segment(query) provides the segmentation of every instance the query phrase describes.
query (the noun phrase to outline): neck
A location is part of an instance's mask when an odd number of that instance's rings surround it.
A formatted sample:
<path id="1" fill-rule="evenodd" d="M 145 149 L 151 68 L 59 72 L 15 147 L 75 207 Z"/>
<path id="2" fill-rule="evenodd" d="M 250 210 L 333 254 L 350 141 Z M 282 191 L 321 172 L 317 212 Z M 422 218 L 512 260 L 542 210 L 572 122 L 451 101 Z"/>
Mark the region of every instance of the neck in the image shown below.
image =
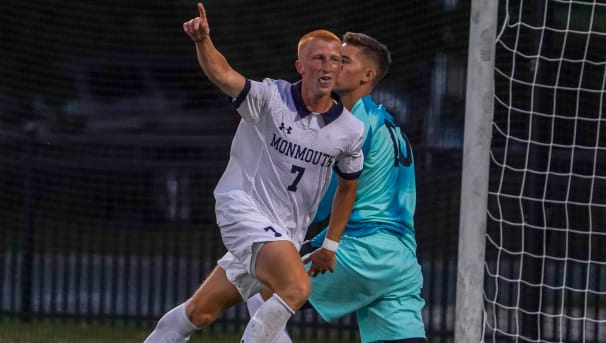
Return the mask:
<path id="1" fill-rule="evenodd" d="M 343 105 L 350 111 L 351 111 L 356 102 L 363 97 L 371 93 L 370 92 L 370 91 L 365 88 L 361 87 L 354 90 L 348 92 L 344 92 L 340 94 Z"/>
<path id="2" fill-rule="evenodd" d="M 317 96 L 310 95 L 303 87 L 301 96 L 305 105 L 309 111 L 319 113 L 323 113 L 328 111 L 331 107 L 333 103 L 333 100 L 330 94 L 321 95 Z"/>
<path id="3" fill-rule="evenodd" d="M 305 101 L 306 106 L 309 111 L 316 113 L 323 113 L 329 111 L 333 104 L 332 98 L 330 97 L 325 97 L 317 99 L 310 101 Z"/>

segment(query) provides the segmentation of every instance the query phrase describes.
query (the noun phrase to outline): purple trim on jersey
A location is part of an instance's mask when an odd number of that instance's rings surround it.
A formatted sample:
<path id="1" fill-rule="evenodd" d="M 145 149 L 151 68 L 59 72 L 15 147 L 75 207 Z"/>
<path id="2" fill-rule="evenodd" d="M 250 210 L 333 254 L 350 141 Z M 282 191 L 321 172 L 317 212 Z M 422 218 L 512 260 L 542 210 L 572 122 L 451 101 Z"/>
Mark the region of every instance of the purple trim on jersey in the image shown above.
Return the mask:
<path id="1" fill-rule="evenodd" d="M 362 170 L 352 173 L 343 173 L 336 165 L 333 169 L 340 177 L 347 180 L 351 180 L 358 179 L 360 176 L 362 172 Z"/>
<path id="2" fill-rule="evenodd" d="M 238 96 L 233 100 L 232 105 L 236 108 L 240 107 L 240 106 L 249 92 L 251 88 L 251 83 L 249 79 L 246 79 L 246 81 L 244 87 Z"/>
<path id="3" fill-rule="evenodd" d="M 302 82 L 298 81 L 292 85 L 291 91 L 294 103 L 296 107 L 297 111 L 301 118 L 312 113 L 307 109 L 302 98 L 301 93 L 301 86 Z M 323 120 L 326 125 L 338 118 L 341 114 L 343 110 L 343 105 L 339 96 L 335 93 L 331 91 L 331 96 L 336 102 L 327 112 L 321 113 Z"/>

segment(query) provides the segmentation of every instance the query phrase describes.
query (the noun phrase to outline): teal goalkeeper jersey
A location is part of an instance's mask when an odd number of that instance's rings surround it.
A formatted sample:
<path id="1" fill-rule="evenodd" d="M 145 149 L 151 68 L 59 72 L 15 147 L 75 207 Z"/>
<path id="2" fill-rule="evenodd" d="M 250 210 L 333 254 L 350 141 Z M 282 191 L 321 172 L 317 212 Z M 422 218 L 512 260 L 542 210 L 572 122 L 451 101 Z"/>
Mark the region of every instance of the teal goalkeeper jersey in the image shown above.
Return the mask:
<path id="1" fill-rule="evenodd" d="M 364 123 L 365 133 L 363 149 L 364 157 L 364 168 L 358 181 L 358 188 L 352 213 L 348 222 L 344 235 L 351 236 L 361 236 L 373 233 L 381 229 L 390 231 L 401 237 L 408 244 L 411 249 L 416 250 L 416 243 L 414 231 L 414 216 L 416 204 L 416 191 L 414 163 L 411 147 L 408 140 L 383 105 L 377 105 L 369 95 L 362 98 L 356 102 L 351 112 Z M 316 217 L 317 222 L 324 220 L 329 216 L 332 202 L 337 182 L 337 178 L 334 174 L 330 186 L 320 203 Z M 312 246 L 319 247 L 322 243 L 326 229 L 312 240 Z"/>

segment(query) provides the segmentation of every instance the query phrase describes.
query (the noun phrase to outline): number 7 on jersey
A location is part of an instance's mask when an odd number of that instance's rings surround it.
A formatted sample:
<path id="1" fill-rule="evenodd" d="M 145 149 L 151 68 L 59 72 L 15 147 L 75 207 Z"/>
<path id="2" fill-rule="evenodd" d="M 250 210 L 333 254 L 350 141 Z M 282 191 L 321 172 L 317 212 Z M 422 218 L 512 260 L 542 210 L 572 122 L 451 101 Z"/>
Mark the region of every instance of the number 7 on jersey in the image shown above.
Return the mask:
<path id="1" fill-rule="evenodd" d="M 305 168 L 295 165 L 293 165 L 291 169 L 291 173 L 294 173 L 298 174 L 296 175 L 294 180 L 287 188 L 288 190 L 292 192 L 296 192 L 298 183 L 299 183 L 305 171 Z"/>

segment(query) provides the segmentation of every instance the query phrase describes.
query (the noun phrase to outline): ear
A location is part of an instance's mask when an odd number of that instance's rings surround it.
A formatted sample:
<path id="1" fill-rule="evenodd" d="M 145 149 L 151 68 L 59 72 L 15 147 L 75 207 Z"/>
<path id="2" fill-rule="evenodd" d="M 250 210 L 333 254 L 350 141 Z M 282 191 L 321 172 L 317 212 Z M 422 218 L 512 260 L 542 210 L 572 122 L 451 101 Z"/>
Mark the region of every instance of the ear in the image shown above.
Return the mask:
<path id="1" fill-rule="evenodd" d="M 364 75 L 363 80 L 365 82 L 374 82 L 375 79 L 377 75 L 376 69 L 374 68 L 372 68 L 368 67 Z"/>
<path id="2" fill-rule="evenodd" d="M 299 74 L 302 74 L 303 70 L 303 65 L 301 61 L 300 60 L 296 60 L 294 63 L 295 68 Z"/>

